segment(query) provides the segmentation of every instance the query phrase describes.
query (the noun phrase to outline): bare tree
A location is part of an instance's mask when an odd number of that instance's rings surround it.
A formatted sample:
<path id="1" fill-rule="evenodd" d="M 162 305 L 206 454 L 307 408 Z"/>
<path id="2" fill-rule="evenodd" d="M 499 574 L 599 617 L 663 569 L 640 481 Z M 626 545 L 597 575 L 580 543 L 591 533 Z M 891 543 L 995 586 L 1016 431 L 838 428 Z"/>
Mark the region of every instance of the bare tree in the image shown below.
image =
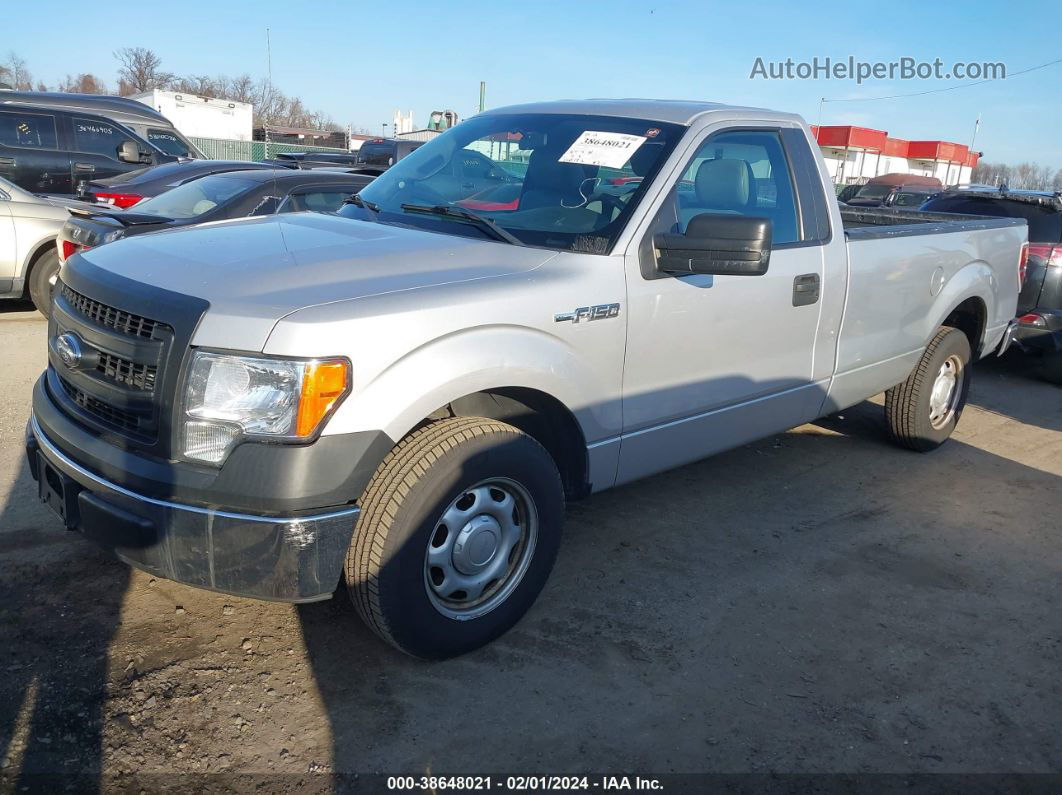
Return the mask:
<path id="1" fill-rule="evenodd" d="M 993 185 L 1006 185 L 1009 189 L 1052 190 L 1062 189 L 1062 169 L 1054 170 L 1051 167 L 1029 162 L 1025 162 L 1012 166 L 1008 164 L 981 161 L 973 171 L 972 182 Z"/>
<path id="2" fill-rule="evenodd" d="M 256 89 L 254 81 L 249 75 L 244 74 L 234 78 L 219 78 L 224 84 L 224 93 L 228 99 L 237 102 L 250 103 L 254 103 L 256 96 Z"/>
<path id="3" fill-rule="evenodd" d="M 120 82 L 120 88 L 126 89 L 125 93 L 140 93 L 156 89 L 166 89 L 175 78 L 172 74 L 161 70 L 161 58 L 151 50 L 141 47 L 127 47 L 115 51 L 114 55 L 121 65 L 118 71 Z"/>
<path id="4" fill-rule="evenodd" d="M 7 62 L 0 65 L 0 81 L 7 83 L 15 90 L 25 91 L 33 89 L 33 80 L 32 75 L 28 69 L 24 60 L 13 51 L 9 51 Z"/>
<path id="5" fill-rule="evenodd" d="M 83 73 L 76 76 L 67 75 L 65 79 L 58 84 L 57 90 L 63 92 L 87 94 L 107 94 L 108 90 L 104 82 L 91 73 Z"/>
<path id="6" fill-rule="evenodd" d="M 221 97 L 226 93 L 224 85 L 225 78 L 216 78 L 205 75 L 196 75 L 174 79 L 169 87 L 173 90 L 208 97 Z"/>

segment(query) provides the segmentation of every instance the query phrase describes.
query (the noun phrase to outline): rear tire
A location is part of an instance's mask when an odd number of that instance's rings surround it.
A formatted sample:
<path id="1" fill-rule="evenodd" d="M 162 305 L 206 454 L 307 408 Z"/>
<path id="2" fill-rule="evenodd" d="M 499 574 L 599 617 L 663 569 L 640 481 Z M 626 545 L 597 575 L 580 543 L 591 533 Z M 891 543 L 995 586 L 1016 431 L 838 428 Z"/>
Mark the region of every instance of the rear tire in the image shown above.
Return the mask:
<path id="1" fill-rule="evenodd" d="M 969 365 L 971 354 L 969 341 L 962 331 L 949 327 L 942 327 L 927 347 L 920 361 L 905 381 L 889 389 L 885 395 L 885 412 L 891 438 L 900 446 L 921 452 L 934 450 L 950 437 L 966 403 L 969 386 Z"/>
<path id="2" fill-rule="evenodd" d="M 457 656 L 487 644 L 515 625 L 538 596 L 553 566 L 560 543 L 564 506 L 560 477 L 552 457 L 535 440 L 508 424 L 484 418 L 457 418 L 433 422 L 405 438 L 388 454 L 366 489 L 345 566 L 347 589 L 361 617 L 381 638 L 407 654 L 428 660 Z"/>
<path id="3" fill-rule="evenodd" d="M 54 282 L 58 274 L 60 267 L 58 252 L 53 249 L 42 254 L 33 264 L 29 276 L 29 292 L 31 300 L 38 311 L 46 318 L 50 317 L 54 287 Z"/>

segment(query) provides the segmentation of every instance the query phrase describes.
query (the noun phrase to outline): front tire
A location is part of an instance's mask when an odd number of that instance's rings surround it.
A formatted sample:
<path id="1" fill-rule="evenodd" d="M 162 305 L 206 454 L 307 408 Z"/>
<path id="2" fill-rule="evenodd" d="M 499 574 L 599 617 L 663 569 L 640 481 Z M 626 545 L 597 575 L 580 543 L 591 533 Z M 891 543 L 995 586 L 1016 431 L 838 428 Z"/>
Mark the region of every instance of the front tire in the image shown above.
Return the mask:
<path id="1" fill-rule="evenodd" d="M 940 446 L 951 436 L 967 400 L 969 385 L 969 366 L 971 355 L 969 340 L 961 330 L 949 327 L 942 327 L 927 347 L 920 361 L 905 381 L 889 389 L 885 395 L 885 411 L 891 438 L 901 446 L 921 452 L 930 451 Z"/>
<path id="2" fill-rule="evenodd" d="M 441 659 L 460 655 L 491 642 L 516 624 L 538 596 L 554 564 L 560 542 L 564 505 L 560 477 L 552 457 L 535 440 L 506 423 L 482 418 L 454 418 L 431 423 L 399 442 L 380 466 L 366 490 L 345 566 L 347 589 L 362 619 L 382 638 L 407 654 L 426 659 Z"/>
<path id="3" fill-rule="evenodd" d="M 57 251 L 51 250 L 41 255 L 33 264 L 29 277 L 29 292 L 31 300 L 38 311 L 46 318 L 50 317 L 55 282 L 60 268 L 60 264 Z"/>

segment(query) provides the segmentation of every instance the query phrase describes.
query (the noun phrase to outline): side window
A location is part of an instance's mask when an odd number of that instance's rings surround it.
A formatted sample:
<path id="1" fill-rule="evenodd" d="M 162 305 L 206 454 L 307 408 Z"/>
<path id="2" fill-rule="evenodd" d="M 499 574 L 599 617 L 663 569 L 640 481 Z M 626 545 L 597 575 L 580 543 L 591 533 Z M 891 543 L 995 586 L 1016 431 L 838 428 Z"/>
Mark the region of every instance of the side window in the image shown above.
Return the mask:
<path id="1" fill-rule="evenodd" d="M 323 188 L 291 193 L 278 212 L 300 212 L 304 211 L 327 212 L 335 212 L 341 207 L 344 200 L 354 192 L 354 188 Z"/>
<path id="2" fill-rule="evenodd" d="M 75 151 L 99 154 L 116 159 L 119 148 L 124 141 L 129 140 L 129 136 L 115 126 L 100 120 L 86 119 L 74 117 L 73 122 L 75 141 Z"/>
<path id="3" fill-rule="evenodd" d="M 55 117 L 49 114 L 25 113 L 18 111 L 0 111 L 0 145 L 45 149 L 58 149 Z"/>
<path id="4" fill-rule="evenodd" d="M 742 130 L 714 134 L 698 148 L 680 178 L 662 212 L 672 214 L 671 230 L 684 233 L 690 220 L 701 213 L 731 214 L 769 218 L 772 222 L 772 237 L 774 245 L 799 241 L 797 205 L 790 172 L 778 131 Z"/>

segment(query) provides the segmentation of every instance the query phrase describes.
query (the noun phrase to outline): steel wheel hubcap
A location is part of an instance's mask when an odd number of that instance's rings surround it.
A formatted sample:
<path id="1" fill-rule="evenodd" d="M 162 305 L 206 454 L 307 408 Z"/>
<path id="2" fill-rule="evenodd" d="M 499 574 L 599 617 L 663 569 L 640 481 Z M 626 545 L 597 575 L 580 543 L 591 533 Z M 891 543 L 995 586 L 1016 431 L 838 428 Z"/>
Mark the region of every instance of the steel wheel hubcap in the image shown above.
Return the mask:
<path id="1" fill-rule="evenodd" d="M 424 565 L 426 591 L 434 607 L 446 616 L 459 620 L 475 619 L 494 609 L 508 598 L 524 576 L 532 557 L 538 530 L 537 511 L 528 491 L 516 481 L 497 477 L 464 490 L 443 512 L 428 543 Z"/>
<path id="2" fill-rule="evenodd" d="M 956 356 L 950 356 L 941 366 L 934 381 L 930 396 L 930 422 L 933 428 L 939 429 L 950 421 L 955 411 L 961 392 L 962 380 L 964 376 L 962 361 Z"/>

